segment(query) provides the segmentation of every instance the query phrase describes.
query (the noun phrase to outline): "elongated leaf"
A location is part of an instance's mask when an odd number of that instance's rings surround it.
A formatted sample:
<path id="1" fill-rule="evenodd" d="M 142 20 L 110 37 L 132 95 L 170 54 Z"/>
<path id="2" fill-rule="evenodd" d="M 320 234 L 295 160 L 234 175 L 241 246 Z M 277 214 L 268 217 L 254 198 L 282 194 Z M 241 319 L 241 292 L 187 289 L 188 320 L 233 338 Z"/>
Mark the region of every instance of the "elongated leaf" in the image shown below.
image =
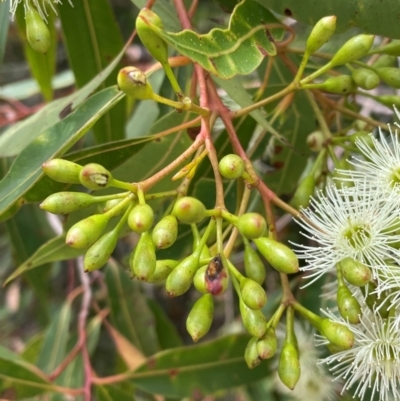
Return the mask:
<path id="1" fill-rule="evenodd" d="M 314 25 L 321 18 L 328 15 L 337 15 L 337 24 L 336 33 L 342 32 L 352 27 L 356 26 L 366 32 L 378 35 L 386 36 L 392 38 L 400 39 L 400 32 L 398 28 L 400 11 L 400 3 L 396 0 L 387 0 L 383 3 L 375 0 L 361 0 L 357 1 L 339 0 L 328 0 L 320 1 L 306 0 L 302 1 L 294 0 L 256 0 L 261 4 L 280 14 L 285 15 L 307 24 Z"/>
<path id="2" fill-rule="evenodd" d="M 10 18 L 9 7 L 10 9 L 10 0 L 6 0 L 2 2 L 0 2 L 0 65 L 2 64 L 4 52 L 5 50 L 9 24 Z"/>
<path id="3" fill-rule="evenodd" d="M 65 243 L 65 233 L 64 235 L 53 238 L 38 248 L 34 254 L 26 260 L 5 280 L 4 285 L 8 284 L 11 281 L 22 274 L 37 267 L 47 263 L 75 258 L 85 253 L 86 249 L 77 249 L 69 247 Z"/>
<path id="4" fill-rule="evenodd" d="M 0 347 L 0 383 L 1 387 L 10 389 L 12 388 L 16 390 L 17 395 L 17 399 L 23 399 L 28 397 L 32 397 L 54 388 L 53 384 L 49 382 L 41 371 L 33 365 L 25 361 L 18 355 L 1 346 Z"/>
<path id="5" fill-rule="evenodd" d="M 19 33 L 23 43 L 25 56 L 32 74 L 38 83 L 44 98 L 47 102 L 51 100 L 53 96 L 52 79 L 55 71 L 56 61 L 57 38 L 57 34 L 55 26 L 55 19 L 56 17 L 53 10 L 49 7 L 47 19 L 47 25 L 50 35 L 51 44 L 46 54 L 43 54 L 33 50 L 27 40 L 24 6 L 22 4 L 17 8 L 16 17 Z"/>
<path id="6" fill-rule="evenodd" d="M 63 305 L 52 321 L 45 334 L 41 351 L 38 360 L 37 366 L 43 371 L 48 374 L 52 373 L 55 368 L 62 362 L 66 354 L 66 349 L 69 333 L 69 327 L 71 320 L 71 302 L 67 301 Z"/>
<path id="7" fill-rule="evenodd" d="M 122 390 L 117 387 L 113 386 L 106 386 L 108 387 L 100 386 L 96 386 L 96 392 L 97 400 L 100 401 L 134 401 L 134 399 L 132 394 L 133 393 Z"/>
<path id="8" fill-rule="evenodd" d="M 131 379 L 137 386 L 151 393 L 156 393 L 171 397 L 193 397 L 200 400 L 204 395 L 223 389 L 247 384 L 267 376 L 266 364 L 264 363 L 251 370 L 246 365 L 243 355 L 246 345 L 250 338 L 246 335 L 232 335 L 206 343 L 163 351 L 149 358 L 144 365 L 132 373 Z"/>
<path id="9" fill-rule="evenodd" d="M 59 7 L 59 13 L 68 50 L 68 55 L 71 67 L 74 73 L 78 87 L 82 87 L 95 76 L 102 72 L 107 65 L 120 51 L 123 46 L 122 37 L 112 11 L 109 0 L 82 0 L 75 3 L 73 8 L 66 5 Z M 104 116 L 94 128 L 95 135 L 98 142 L 101 143 L 124 138 L 125 108 L 125 100 Z M 119 65 L 111 73 L 100 87 L 103 88 L 116 84 L 117 70 L 123 66 Z"/>
<path id="10" fill-rule="evenodd" d="M 200 35 L 190 30 L 185 30 L 179 33 L 170 33 L 162 30 L 156 26 L 149 24 L 151 29 L 179 52 L 199 64 L 208 71 L 222 78 L 227 79 L 239 74 L 249 74 L 257 68 L 266 55 L 272 56 L 276 55 L 276 49 L 273 42 L 282 38 L 283 29 L 269 29 L 267 24 L 275 24 L 279 21 L 264 7 L 252 0 L 245 0 L 235 8 L 230 20 L 229 28 L 224 30 L 217 28 L 211 30 L 208 34 Z M 148 23 L 143 16 L 143 22 Z"/>
<path id="11" fill-rule="evenodd" d="M 20 154 L 11 167 L 7 174 L 0 183 L 0 214 L 12 205 L 29 190 L 42 175 L 41 166 L 45 161 L 62 155 L 88 131 L 103 114 L 117 103 L 123 97 L 122 93 L 118 91 L 116 87 L 112 87 L 98 93 L 91 97 L 73 113 L 56 125 L 50 128 L 44 132 L 37 138 Z"/>
<path id="12" fill-rule="evenodd" d="M 0 157 L 12 157 L 18 155 L 25 147 L 42 133 L 62 120 L 72 112 L 108 77 L 124 54 L 126 49 L 126 45 L 117 56 L 105 69 L 79 90 L 70 95 L 52 102 L 33 115 L 21 122 L 13 125 L 1 134 L 0 138 Z"/>
<path id="13" fill-rule="evenodd" d="M 141 292 L 140 287 L 138 283 L 130 279 L 128 274 L 115 264 L 109 264 L 107 268 L 105 278 L 109 294 L 109 298 L 111 309 L 111 320 L 115 328 L 127 339 L 146 355 L 151 355 L 159 350 L 155 329 L 155 323 L 151 312 L 146 303 L 145 297 Z"/>

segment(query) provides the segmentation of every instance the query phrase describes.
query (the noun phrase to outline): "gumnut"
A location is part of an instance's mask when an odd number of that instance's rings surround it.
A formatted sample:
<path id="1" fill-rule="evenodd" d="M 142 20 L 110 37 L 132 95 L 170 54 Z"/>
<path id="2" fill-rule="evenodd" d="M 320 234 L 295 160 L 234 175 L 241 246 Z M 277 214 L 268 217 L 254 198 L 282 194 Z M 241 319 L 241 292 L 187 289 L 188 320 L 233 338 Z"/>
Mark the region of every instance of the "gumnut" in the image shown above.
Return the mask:
<path id="1" fill-rule="evenodd" d="M 84 257 L 84 268 L 85 272 L 93 271 L 99 269 L 106 264 L 117 244 L 119 236 L 119 230 L 114 229 L 100 237 L 87 251 Z"/>
<path id="2" fill-rule="evenodd" d="M 180 222 L 188 224 L 199 223 L 205 216 L 206 209 L 203 203 L 194 197 L 190 197 L 186 196 L 178 199 L 175 203 L 172 212 Z"/>
<path id="3" fill-rule="evenodd" d="M 357 300 L 352 294 L 348 287 L 342 285 L 338 287 L 337 296 L 337 302 L 340 314 L 343 318 L 348 320 L 352 324 L 358 324 L 360 321 L 361 309 L 360 305 Z"/>
<path id="4" fill-rule="evenodd" d="M 118 74 L 117 81 L 119 89 L 127 95 L 135 99 L 140 100 L 146 100 L 151 99 L 155 96 L 153 90 L 147 79 L 146 75 L 142 71 L 137 68 L 132 66 L 128 66 L 121 69 Z"/>
<path id="5" fill-rule="evenodd" d="M 372 35 L 360 34 L 348 40 L 336 53 L 331 60 L 330 65 L 333 66 L 343 65 L 359 59 L 367 54 L 371 48 L 374 40 L 374 36 Z"/>
<path id="6" fill-rule="evenodd" d="M 134 250 L 134 255 L 132 259 L 131 268 L 135 276 L 140 280 L 149 281 L 154 274 L 156 269 L 156 258 L 155 247 L 152 240 L 151 235 L 147 232 L 143 232 Z"/>
<path id="7" fill-rule="evenodd" d="M 26 34 L 27 40 L 30 45 L 32 49 L 39 53 L 46 54 L 50 47 L 51 43 L 51 37 L 50 32 L 46 24 L 41 17 L 37 10 L 31 5 L 29 7 L 25 7 Z"/>
<path id="8" fill-rule="evenodd" d="M 53 159 L 49 161 L 42 164 L 42 169 L 44 173 L 52 179 L 58 182 L 66 183 L 71 184 L 80 184 L 80 180 L 79 176 L 81 171 L 83 167 L 73 162 L 62 159 Z"/>
<path id="9" fill-rule="evenodd" d="M 306 45 L 306 52 L 312 54 L 325 44 L 331 37 L 333 35 L 336 28 L 336 16 L 328 16 L 319 20 L 313 28 L 307 40 Z"/>
<path id="10" fill-rule="evenodd" d="M 245 304 L 251 309 L 255 310 L 260 309 L 266 304 L 267 300 L 267 296 L 265 290 L 258 283 L 251 279 L 247 278 L 243 278 L 240 282 L 240 287 L 242 299 Z"/>
<path id="11" fill-rule="evenodd" d="M 298 350 L 294 344 L 285 341 L 284 345 L 283 345 L 279 359 L 278 372 L 279 377 L 283 384 L 291 390 L 293 390 L 298 381 L 300 377 L 300 367 Z"/>
<path id="12" fill-rule="evenodd" d="M 355 260 L 351 258 L 344 258 L 340 263 L 340 268 L 343 275 L 346 280 L 351 284 L 355 286 L 360 287 L 364 286 L 370 282 L 372 275 L 371 269 L 367 266 L 362 263 Z"/>
<path id="13" fill-rule="evenodd" d="M 204 265 L 198 269 L 194 277 L 193 282 L 194 285 L 197 291 L 204 294 L 208 293 L 208 290 L 206 280 L 206 271 L 208 267 L 208 265 Z"/>
<path id="14" fill-rule="evenodd" d="M 245 242 L 244 253 L 244 267 L 246 276 L 261 285 L 265 280 L 266 276 L 266 270 L 264 264 L 259 256 L 256 251 L 252 248 L 248 242 Z"/>
<path id="15" fill-rule="evenodd" d="M 307 145 L 311 151 L 315 152 L 319 152 L 323 148 L 325 141 L 324 135 L 323 135 L 322 131 L 318 130 L 313 132 L 308 135 L 306 141 Z"/>
<path id="16" fill-rule="evenodd" d="M 143 45 L 156 60 L 163 64 L 168 63 L 168 46 L 166 42 L 151 29 L 152 25 L 160 29 L 160 30 L 164 30 L 163 24 L 159 16 L 149 9 L 143 8 L 139 13 L 136 22 L 136 30 L 139 37 Z"/>
<path id="17" fill-rule="evenodd" d="M 155 271 L 151 277 L 147 279 L 147 282 L 152 283 L 159 283 L 165 281 L 168 276 L 171 272 L 179 263 L 180 262 L 175 260 L 169 259 L 165 259 L 167 260 L 157 260 L 156 265 Z"/>
<path id="18" fill-rule="evenodd" d="M 400 69 L 396 67 L 381 67 L 381 68 L 374 69 L 380 79 L 384 82 L 389 86 L 399 89 L 400 87 Z"/>
<path id="19" fill-rule="evenodd" d="M 338 348 L 342 350 L 346 350 L 352 348 L 354 344 L 354 335 L 350 329 L 344 325 L 337 322 L 332 321 L 327 318 L 321 320 L 319 331 L 320 330 L 321 334 L 325 336 L 331 344 Z"/>
<path id="20" fill-rule="evenodd" d="M 274 328 L 273 327 L 269 327 L 262 338 L 258 340 L 257 345 L 257 352 L 260 358 L 264 360 L 264 359 L 268 359 L 274 356 L 277 350 L 277 339 Z"/>
<path id="21" fill-rule="evenodd" d="M 213 319 L 214 306 L 213 299 L 212 295 L 208 294 L 204 294 L 196 301 L 191 310 L 187 318 L 186 323 L 186 327 L 188 332 L 191 336 L 194 342 L 196 342 L 205 335 L 207 334 L 211 326 Z"/>
<path id="22" fill-rule="evenodd" d="M 101 235 L 105 228 L 110 218 L 110 216 L 106 214 L 95 214 L 84 219 L 78 222 L 71 227 L 68 231 L 66 237 L 66 244 L 74 248 L 80 249 L 81 248 L 85 248 L 94 244 Z"/>
<path id="23" fill-rule="evenodd" d="M 152 234 L 152 238 L 154 243 L 158 249 L 164 249 L 168 248 L 174 244 L 177 238 L 178 232 L 178 223 L 176 217 L 173 215 L 168 215 L 161 219 L 156 225 L 153 230 Z"/>
<path id="24" fill-rule="evenodd" d="M 257 348 L 257 344 L 258 338 L 254 337 L 252 337 L 249 341 L 245 349 L 244 356 L 247 366 L 251 369 L 255 367 L 261 363 L 261 360 L 258 354 Z"/>
<path id="25" fill-rule="evenodd" d="M 168 276 L 166 282 L 166 288 L 167 294 L 171 297 L 175 297 L 181 295 L 187 291 L 190 287 L 196 272 L 198 268 L 198 263 L 199 259 L 198 255 L 194 253 L 181 261 Z"/>
<path id="26" fill-rule="evenodd" d="M 375 88 L 379 85 L 380 81 L 380 79 L 378 75 L 373 71 L 369 69 L 363 68 L 359 68 L 352 71 L 352 78 L 358 87 L 368 90 L 374 89 Z"/>
<path id="27" fill-rule="evenodd" d="M 262 338 L 265 333 L 267 329 L 267 323 L 264 314 L 260 310 L 256 310 L 250 309 L 241 299 L 239 302 L 240 308 L 240 312 L 242 319 L 243 324 L 247 332 L 251 335 L 258 338 Z"/>
<path id="28" fill-rule="evenodd" d="M 314 193 L 315 187 L 315 182 L 314 175 L 310 174 L 303 179 L 300 183 L 294 194 L 290 204 L 297 209 L 304 208 L 308 207 L 310 203 L 311 198 Z"/>
<path id="29" fill-rule="evenodd" d="M 229 282 L 229 276 L 227 267 L 224 264 L 222 258 L 218 253 L 209 263 L 205 272 L 205 281 L 207 292 L 213 295 L 219 295 L 225 292 L 228 286 Z"/>
<path id="30" fill-rule="evenodd" d="M 241 177 L 244 171 L 245 167 L 244 160 L 239 156 L 234 154 L 230 154 L 225 156 L 220 160 L 219 165 L 219 170 L 221 174 L 224 178 L 231 179 L 236 179 Z"/>
<path id="31" fill-rule="evenodd" d="M 101 165 L 96 163 L 91 163 L 84 166 L 80 172 L 79 178 L 82 185 L 89 189 L 93 190 L 97 190 L 104 189 L 110 186 L 112 183 L 113 178 L 111 173 Z"/>
<path id="32" fill-rule="evenodd" d="M 149 230 L 153 224 L 154 220 L 154 213 L 152 208 L 147 204 L 138 204 L 131 210 L 128 216 L 128 225 L 132 231 L 139 233 L 143 233 Z"/>
<path id="33" fill-rule="evenodd" d="M 49 196 L 40 204 L 40 208 L 54 214 L 67 214 L 87 207 L 95 203 L 96 203 L 96 198 L 91 195 L 85 193 L 79 192 L 59 192 L 53 194 Z"/>
<path id="34" fill-rule="evenodd" d="M 282 273 L 289 274 L 295 273 L 299 271 L 299 262 L 297 257 L 291 249 L 285 245 L 279 242 L 269 238 L 265 237 L 261 237 L 253 240 L 257 247 L 259 251 L 266 259 L 273 268 Z"/>
<path id="35" fill-rule="evenodd" d="M 379 57 L 372 65 L 373 68 L 390 67 L 394 67 L 397 63 L 397 56 L 383 55 Z"/>
<path id="36" fill-rule="evenodd" d="M 243 236 L 249 239 L 253 239 L 258 238 L 265 234 L 267 227 L 266 221 L 263 216 L 257 213 L 245 213 L 239 217 L 236 224 L 239 231 Z"/>

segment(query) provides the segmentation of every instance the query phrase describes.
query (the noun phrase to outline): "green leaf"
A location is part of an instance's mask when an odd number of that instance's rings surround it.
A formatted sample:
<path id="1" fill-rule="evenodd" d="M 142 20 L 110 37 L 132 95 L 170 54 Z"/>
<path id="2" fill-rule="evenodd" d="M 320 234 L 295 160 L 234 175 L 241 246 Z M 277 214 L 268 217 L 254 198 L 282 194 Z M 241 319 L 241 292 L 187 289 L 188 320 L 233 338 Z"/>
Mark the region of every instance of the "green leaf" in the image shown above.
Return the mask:
<path id="1" fill-rule="evenodd" d="M 6 0 L 2 2 L 0 2 L 0 66 L 2 63 L 7 39 L 9 23 L 10 19 L 10 11 L 9 13 L 10 5 L 10 0 Z"/>
<path id="2" fill-rule="evenodd" d="M 35 396 L 44 392 L 54 389 L 53 384 L 49 382 L 41 371 L 35 366 L 23 360 L 19 355 L 15 354 L 6 348 L 0 346 L 0 386 L 4 388 L 15 388 L 17 395 L 17 399 L 21 399 Z"/>
<path id="3" fill-rule="evenodd" d="M 125 53 L 126 49 L 125 46 L 115 59 L 105 69 L 82 88 L 70 95 L 52 102 L 33 115 L 21 122 L 13 125 L 2 133 L 0 137 L 0 157 L 12 157 L 18 155 L 25 147 L 42 133 L 61 121 L 78 107 L 81 103 L 86 101 L 89 95 L 108 77 Z"/>
<path id="4" fill-rule="evenodd" d="M 228 29 L 214 28 L 207 34 L 200 35 L 190 30 L 184 30 L 178 33 L 167 32 L 154 25 L 148 25 L 152 30 L 180 53 L 188 57 L 208 71 L 222 78 L 227 79 L 239 74 L 246 75 L 257 69 L 265 55 L 276 56 L 276 49 L 273 41 L 281 40 L 284 32 L 282 29 L 269 29 L 268 24 L 280 23 L 267 9 L 253 0 L 245 0 L 236 6 L 230 20 Z"/>
<path id="5" fill-rule="evenodd" d="M 43 174 L 41 170 L 41 166 L 45 161 L 62 155 L 88 131 L 103 114 L 117 103 L 124 95 L 115 87 L 111 87 L 96 94 L 91 97 L 71 114 L 59 123 L 46 130 L 42 134 L 26 147 L 16 159 L 7 174 L 0 183 L 0 214 L 11 206 L 31 188 Z"/>
<path id="6" fill-rule="evenodd" d="M 105 279 L 108 290 L 111 312 L 111 319 L 114 327 L 143 353 L 148 356 L 153 354 L 159 350 L 155 328 L 155 321 L 137 282 L 130 279 L 128 274 L 115 264 L 108 264 L 105 274 Z"/>
<path id="7" fill-rule="evenodd" d="M 134 401 L 134 398 L 131 392 L 127 392 L 115 386 L 106 386 L 108 387 L 100 386 L 96 386 L 95 388 L 97 400 L 100 401 Z"/>
<path id="8" fill-rule="evenodd" d="M 108 0 L 84 0 L 74 3 L 74 8 L 67 5 L 58 8 L 66 44 L 68 49 L 68 54 L 70 65 L 74 73 L 78 87 L 82 87 L 94 77 L 102 72 L 107 65 L 120 51 L 123 46 L 123 41 L 110 4 Z M 124 138 L 125 112 L 125 100 L 106 114 L 95 126 L 94 130 L 97 141 L 101 143 Z M 118 69 L 123 67 L 121 63 L 110 74 L 101 85 L 101 89 L 116 84 Z"/>
<path id="9" fill-rule="evenodd" d="M 5 280 L 4 285 L 8 284 L 11 281 L 22 274 L 37 267 L 47 263 L 75 258 L 84 254 L 87 249 L 75 249 L 65 244 L 65 240 L 66 234 L 53 238 L 38 248 L 34 254 L 26 260 Z"/>
<path id="10" fill-rule="evenodd" d="M 42 348 L 38 359 L 37 366 L 43 371 L 48 374 L 52 373 L 57 366 L 62 362 L 66 354 L 66 348 L 69 335 L 69 327 L 71 320 L 71 301 L 66 301 L 63 305 L 60 310 L 56 312 L 54 317 L 44 336 Z"/>
<path id="11" fill-rule="evenodd" d="M 306 0 L 300 2 L 297 0 L 256 0 L 261 4 L 280 14 L 290 17 L 309 25 L 315 25 L 318 20 L 328 15 L 337 15 L 336 33 L 339 33 L 356 26 L 365 32 L 397 39 L 400 39 L 400 32 L 398 28 L 400 11 L 400 3 L 396 0 L 387 0 L 383 3 L 375 0 L 361 0 L 357 1 L 339 0 L 326 0 L 322 1 Z"/>
<path id="12" fill-rule="evenodd" d="M 139 368 L 130 375 L 131 379 L 137 386 L 150 393 L 155 393 L 170 397 L 190 397 L 201 398 L 207 394 L 211 394 L 222 389 L 244 385 L 260 379 L 266 376 L 266 363 L 263 363 L 254 369 L 250 370 L 245 363 L 243 355 L 246 345 L 250 338 L 249 335 L 235 334 L 209 342 L 196 345 L 183 347 L 161 352 L 151 357 Z"/>
<path id="13" fill-rule="evenodd" d="M 26 33 L 25 13 L 23 4 L 17 7 L 16 15 L 16 19 L 20 36 L 23 44 L 25 56 L 31 71 L 32 75 L 37 81 L 43 96 L 47 102 L 51 101 L 53 97 L 52 80 L 55 71 L 56 63 L 57 35 L 55 24 L 55 12 L 49 7 L 47 19 L 48 23 L 47 24 L 50 34 L 51 44 L 49 49 L 46 54 L 39 53 L 32 49 L 27 40 Z"/>

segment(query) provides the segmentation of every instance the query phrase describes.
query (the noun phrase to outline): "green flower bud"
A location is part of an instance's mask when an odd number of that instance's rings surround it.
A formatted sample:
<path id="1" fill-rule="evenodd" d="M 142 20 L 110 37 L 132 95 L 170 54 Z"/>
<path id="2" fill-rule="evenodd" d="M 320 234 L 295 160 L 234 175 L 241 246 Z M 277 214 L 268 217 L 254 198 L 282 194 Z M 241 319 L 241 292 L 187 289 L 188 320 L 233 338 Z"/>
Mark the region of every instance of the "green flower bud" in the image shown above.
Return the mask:
<path id="1" fill-rule="evenodd" d="M 229 283 L 229 276 L 227 268 L 224 265 L 220 256 L 221 255 L 216 255 L 209 263 L 205 272 L 205 280 L 207 292 L 213 295 L 217 295 L 222 294 L 226 290 Z"/>
<path id="2" fill-rule="evenodd" d="M 263 255 L 273 268 L 280 272 L 284 273 L 289 274 L 295 273 L 299 271 L 299 263 L 296 255 L 290 248 L 283 244 L 269 238 L 264 237 L 253 240 L 257 247 L 260 253 Z"/>
<path id="3" fill-rule="evenodd" d="M 32 49 L 39 53 L 46 54 L 50 47 L 51 43 L 51 37 L 50 32 L 46 24 L 41 17 L 37 10 L 30 4 L 29 7 L 25 7 L 26 33 L 27 40 L 30 45 Z"/>
<path id="4" fill-rule="evenodd" d="M 300 367 L 298 351 L 293 343 L 285 342 L 281 351 L 279 359 L 278 372 L 279 377 L 283 384 L 289 388 L 289 389 L 293 390 L 298 381 L 300 377 Z"/>
<path id="5" fill-rule="evenodd" d="M 99 269 L 106 264 L 117 244 L 119 236 L 119 230 L 112 230 L 101 237 L 89 248 L 85 255 L 84 260 L 84 268 L 85 272 L 88 272 Z"/>
<path id="6" fill-rule="evenodd" d="M 204 294 L 196 301 L 191 310 L 187 318 L 186 323 L 186 327 L 194 342 L 196 342 L 206 334 L 207 334 L 211 326 L 213 320 L 213 316 L 214 308 L 213 299 L 212 295 L 208 294 Z"/>
<path id="7" fill-rule="evenodd" d="M 312 174 L 305 177 L 300 183 L 294 194 L 290 204 L 297 209 L 309 207 L 311 197 L 314 193 L 315 185 L 315 180 L 313 174 Z"/>
<path id="8" fill-rule="evenodd" d="M 336 16 L 328 16 L 319 20 L 313 28 L 307 40 L 306 45 L 306 53 L 312 54 L 325 44 L 330 39 L 334 32 L 336 28 Z"/>
<path id="9" fill-rule="evenodd" d="M 357 88 L 351 76 L 347 75 L 340 75 L 338 76 L 330 77 L 323 82 L 318 84 L 310 84 L 306 87 L 320 89 L 327 92 L 336 94 L 340 94 L 342 95 L 354 92 Z"/>
<path id="10" fill-rule="evenodd" d="M 147 282 L 152 283 L 159 283 L 164 281 L 175 267 L 179 264 L 179 261 L 168 259 L 166 260 L 157 260 L 156 265 L 155 271 L 151 277 L 147 279 Z"/>
<path id="11" fill-rule="evenodd" d="M 376 311 L 380 314 L 382 318 L 387 318 L 391 310 L 396 309 L 394 308 L 389 309 L 390 303 L 390 297 L 379 297 L 375 291 L 376 287 L 371 281 L 368 285 L 368 294 L 365 298 L 366 303 L 370 310 L 374 312 Z M 363 290 L 364 295 L 366 295 L 367 291 Z"/>
<path id="12" fill-rule="evenodd" d="M 143 232 L 134 251 L 134 255 L 130 266 L 135 276 L 140 280 L 146 281 L 150 281 L 155 272 L 156 266 L 156 258 L 155 247 L 152 240 L 151 235 L 147 232 Z"/>
<path id="13" fill-rule="evenodd" d="M 308 135 L 306 141 L 307 145 L 311 151 L 315 152 L 319 152 L 323 147 L 325 142 L 325 138 L 322 132 L 323 131 L 318 130 L 313 132 Z"/>
<path id="14" fill-rule="evenodd" d="M 277 340 L 274 328 L 270 327 L 266 331 L 264 335 L 261 339 L 258 340 L 257 345 L 257 352 L 260 358 L 263 359 L 268 359 L 274 356 L 277 350 Z"/>
<path id="15" fill-rule="evenodd" d="M 80 172 L 79 178 L 82 185 L 89 189 L 94 190 L 104 189 L 110 186 L 112 183 L 113 178 L 111 173 L 109 171 L 99 164 L 91 163 L 84 166 Z"/>
<path id="16" fill-rule="evenodd" d="M 260 309 L 266 304 L 267 300 L 267 296 L 265 290 L 255 281 L 248 278 L 244 278 L 240 283 L 240 287 L 242 299 L 245 304 L 251 309 L 255 310 Z"/>
<path id="17" fill-rule="evenodd" d="M 400 88 L 400 69 L 396 67 L 382 67 L 375 70 L 380 79 L 388 85 L 394 88 Z"/>
<path id="18" fill-rule="evenodd" d="M 362 139 L 369 147 L 374 148 L 374 143 L 371 135 L 369 132 L 360 130 L 362 131 L 358 131 L 349 136 L 348 137 L 349 141 L 353 142 L 351 143 L 356 143 L 358 139 L 359 140 Z M 345 168 L 348 164 L 348 163 L 343 167 Z"/>
<path id="19" fill-rule="evenodd" d="M 351 284 L 355 286 L 360 287 L 364 286 L 370 282 L 372 274 L 370 268 L 362 263 L 355 260 L 351 258 L 344 258 L 340 263 L 340 268 L 345 279 Z"/>
<path id="20" fill-rule="evenodd" d="M 204 294 L 208 293 L 207 285 L 206 280 L 206 271 L 208 267 L 208 265 L 206 265 L 199 268 L 196 273 L 193 280 L 193 283 L 197 291 Z"/>
<path id="21" fill-rule="evenodd" d="M 149 230 L 153 224 L 154 220 L 154 213 L 151 207 L 147 204 L 139 204 L 134 207 L 130 212 L 128 218 L 128 225 L 130 229 L 138 233 L 142 233 Z"/>
<path id="22" fill-rule="evenodd" d="M 236 179 L 241 177 L 245 169 L 245 165 L 243 159 L 239 156 L 235 154 L 229 154 L 222 158 L 219 163 L 219 170 L 221 174 L 224 178 L 231 179 Z"/>
<path id="23" fill-rule="evenodd" d="M 366 55 L 372 46 L 374 39 L 374 35 L 368 35 L 362 34 L 351 38 L 339 49 L 333 57 L 330 63 L 332 67 L 333 66 L 343 65 L 351 62 L 357 60 Z"/>
<path id="24" fill-rule="evenodd" d="M 384 46 L 375 48 L 371 52 L 370 50 L 370 54 L 382 54 L 399 57 L 400 55 L 400 40 L 392 40 L 391 42 Z"/>
<path id="25" fill-rule="evenodd" d="M 71 184 L 80 184 L 80 180 L 79 175 L 83 167 L 77 164 L 66 160 L 60 159 L 53 159 L 49 161 L 42 164 L 42 169 L 45 174 L 54 180 L 58 182 L 66 183 Z"/>
<path id="26" fill-rule="evenodd" d="M 198 255 L 192 254 L 181 261 L 169 275 L 166 281 L 166 290 L 169 296 L 173 297 L 181 295 L 187 291 L 190 287 L 196 272 L 198 268 L 198 260 L 199 262 Z"/>
<path id="27" fill-rule="evenodd" d="M 372 67 L 376 68 L 387 67 L 394 67 L 397 62 L 397 57 L 388 55 L 383 55 L 377 59 L 372 65 Z"/>
<path id="28" fill-rule="evenodd" d="M 267 227 L 266 221 L 263 216 L 257 213 L 245 213 L 239 217 L 236 225 L 240 233 L 245 237 L 249 239 L 253 239 L 258 238 L 265 234 Z"/>
<path id="29" fill-rule="evenodd" d="M 258 354 L 257 349 L 257 344 L 258 338 L 254 337 L 252 337 L 245 348 L 244 357 L 247 364 L 248 368 L 252 369 L 253 368 L 260 364 L 261 360 Z"/>
<path id="30" fill-rule="evenodd" d="M 152 30 L 150 26 L 153 25 L 157 27 L 162 30 L 164 30 L 163 24 L 159 16 L 149 9 L 143 8 L 140 12 L 136 20 L 136 30 L 139 37 L 142 43 L 153 57 L 162 64 L 168 63 L 168 46 L 166 42 Z"/>
<path id="31" fill-rule="evenodd" d="M 250 309 L 241 299 L 239 302 L 240 308 L 240 312 L 242 319 L 243 324 L 248 333 L 253 336 L 258 338 L 262 338 L 266 331 L 267 327 L 267 323 L 264 315 L 260 310 L 256 310 Z"/>
<path id="32" fill-rule="evenodd" d="M 346 157 L 342 157 L 337 167 L 334 171 L 332 175 L 333 181 L 336 187 L 340 189 L 340 188 L 345 187 L 354 187 L 354 183 L 351 179 L 350 181 L 348 175 L 344 175 L 340 170 L 346 170 L 348 171 L 353 169 L 352 165 L 347 161 Z"/>
<path id="33" fill-rule="evenodd" d="M 125 67 L 120 70 L 117 77 L 117 81 L 119 89 L 127 95 L 135 99 L 140 100 L 144 100 L 153 99 L 154 95 L 153 89 L 147 79 L 146 75 L 142 71 L 135 67 L 129 66 L 130 67 Z"/>
<path id="34" fill-rule="evenodd" d="M 186 224 L 199 223 L 205 216 L 206 209 L 203 203 L 194 197 L 190 197 L 186 196 L 178 199 L 175 203 L 172 212 L 172 214 L 176 216 L 179 221 Z"/>
<path id="35" fill-rule="evenodd" d="M 244 267 L 246 276 L 259 284 L 263 283 L 266 277 L 266 270 L 264 264 L 261 259 L 257 253 L 249 244 L 245 242 L 244 253 Z"/>
<path id="36" fill-rule="evenodd" d="M 378 75 L 373 71 L 365 68 L 359 68 L 352 71 L 352 78 L 358 87 L 368 90 L 374 89 L 375 88 L 379 85 L 380 81 L 380 79 Z"/>
<path id="37" fill-rule="evenodd" d="M 383 104 L 388 107 L 392 108 L 393 106 L 400 107 L 400 96 L 394 95 L 382 95 L 375 98 L 377 101 Z"/>
<path id="38" fill-rule="evenodd" d="M 80 249 L 81 248 L 85 248 L 94 244 L 101 235 L 105 228 L 110 218 L 108 214 L 95 214 L 84 219 L 80 221 L 75 224 L 68 230 L 66 238 L 66 244 L 74 248 Z"/>
<path id="39" fill-rule="evenodd" d="M 325 336 L 331 344 L 343 350 L 346 350 L 352 348 L 354 344 L 354 335 L 349 328 L 342 324 L 332 321 L 331 322 L 328 318 L 322 319 L 319 330 L 321 334 Z"/>
<path id="40" fill-rule="evenodd" d="M 337 302 L 340 314 L 343 318 L 348 320 L 351 324 L 357 324 L 360 322 L 361 308 L 358 302 L 354 297 L 349 289 L 345 285 L 341 285 L 338 289 L 337 294 Z"/>
<path id="41" fill-rule="evenodd" d="M 59 192 L 53 194 L 49 196 L 39 205 L 41 209 L 45 210 L 54 214 L 67 214 L 87 207 L 95 203 L 96 203 L 96 198 L 91 195 L 85 193 L 77 192 Z"/>
<path id="42" fill-rule="evenodd" d="M 177 238 L 178 232 L 178 223 L 176 217 L 172 215 L 168 215 L 160 220 L 153 229 L 152 236 L 153 241 L 157 248 L 164 249 L 168 248 L 174 244 Z"/>

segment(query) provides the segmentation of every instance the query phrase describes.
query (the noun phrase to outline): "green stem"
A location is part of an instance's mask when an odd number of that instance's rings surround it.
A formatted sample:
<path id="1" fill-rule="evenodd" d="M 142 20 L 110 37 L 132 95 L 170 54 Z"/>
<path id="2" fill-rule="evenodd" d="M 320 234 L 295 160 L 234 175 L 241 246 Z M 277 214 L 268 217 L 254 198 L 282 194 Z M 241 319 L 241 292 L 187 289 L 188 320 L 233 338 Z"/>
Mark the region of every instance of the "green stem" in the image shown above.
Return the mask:
<path id="1" fill-rule="evenodd" d="M 304 54 L 300 65 L 296 75 L 294 79 L 294 83 L 295 81 L 296 83 L 300 81 L 307 64 L 309 59 L 310 55 L 306 50 Z"/>
<path id="2" fill-rule="evenodd" d="M 329 140 L 332 136 L 332 135 L 327 124 L 323 115 L 315 99 L 308 89 L 307 91 L 306 89 L 305 93 L 310 104 L 317 119 L 320 126 L 321 130 L 326 140 Z"/>
<path id="3" fill-rule="evenodd" d="M 136 183 L 130 183 L 121 181 L 113 178 L 111 185 L 113 187 L 114 187 L 127 190 L 131 192 L 136 193 L 138 188 Z"/>
<path id="4" fill-rule="evenodd" d="M 160 193 L 146 194 L 145 196 L 145 200 L 150 200 L 162 198 L 169 197 L 173 197 L 178 195 L 178 192 L 175 190 L 170 190 L 172 191 L 158 192 Z"/>
<path id="5" fill-rule="evenodd" d="M 322 320 L 323 319 L 306 308 L 296 301 L 292 305 L 295 310 L 315 327 L 319 330 Z"/>

